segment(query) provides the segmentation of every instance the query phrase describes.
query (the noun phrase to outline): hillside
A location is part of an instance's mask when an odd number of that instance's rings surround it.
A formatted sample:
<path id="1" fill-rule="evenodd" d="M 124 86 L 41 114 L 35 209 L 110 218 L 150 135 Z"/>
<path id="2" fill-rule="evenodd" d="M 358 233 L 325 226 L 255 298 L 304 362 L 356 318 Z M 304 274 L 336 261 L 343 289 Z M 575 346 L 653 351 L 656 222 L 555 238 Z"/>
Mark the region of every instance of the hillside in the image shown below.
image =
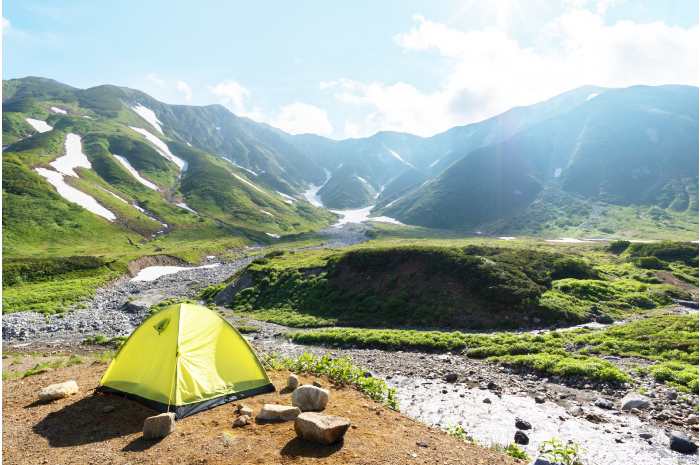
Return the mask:
<path id="1" fill-rule="evenodd" d="M 279 191 L 295 192 L 291 185 L 302 188 L 308 179 L 315 180 L 313 166 L 307 166 L 292 157 L 294 150 L 288 147 L 283 158 L 254 137 L 263 136 L 284 145 L 276 131 L 236 117 L 221 107 L 188 107 L 163 104 L 138 91 L 105 85 L 82 91 L 41 77 L 4 81 L 3 122 L 3 154 L 3 232 L 5 257 L 36 255 L 57 255 L 114 253 L 141 254 L 140 247 L 161 249 L 179 238 L 209 239 L 238 237 L 264 241 L 278 236 L 319 229 L 333 221 L 334 215 L 300 200 L 282 195 Z M 206 131 L 217 131 L 219 123 L 226 133 L 225 140 L 240 147 L 223 158 L 216 138 Z M 241 163 L 267 172 L 261 177 Z M 263 151 L 267 158 L 257 156 L 253 147 Z M 234 158 L 245 153 L 248 159 Z M 274 173 L 285 173 L 284 180 Z"/>
<path id="2" fill-rule="evenodd" d="M 516 134 L 504 142 L 483 147 L 466 154 L 441 174 L 379 212 L 407 223 L 433 227 L 482 230 L 492 232 L 540 232 L 560 226 L 576 224 L 577 210 L 581 223 L 589 221 L 594 211 L 601 223 L 585 225 L 589 233 L 614 232 L 622 229 L 622 224 L 605 225 L 605 215 L 622 218 L 625 208 L 636 210 L 637 220 L 660 229 L 675 228 L 686 237 L 696 237 L 697 213 L 698 127 L 697 88 L 677 86 L 641 87 L 607 91 L 583 103 L 565 115 L 547 120 Z M 540 219 L 540 224 L 523 224 L 527 217 Z M 555 213 L 548 218 L 541 217 L 545 212 Z"/>

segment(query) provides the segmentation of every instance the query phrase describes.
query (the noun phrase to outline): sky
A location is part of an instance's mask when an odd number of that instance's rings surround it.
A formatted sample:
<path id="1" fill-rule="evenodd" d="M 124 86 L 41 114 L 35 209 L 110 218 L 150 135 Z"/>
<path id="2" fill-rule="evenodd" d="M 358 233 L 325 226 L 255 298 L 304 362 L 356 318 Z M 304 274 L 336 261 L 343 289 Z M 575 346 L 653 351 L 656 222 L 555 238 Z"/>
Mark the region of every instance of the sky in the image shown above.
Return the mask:
<path id="1" fill-rule="evenodd" d="M 428 136 L 459 125 L 479 121 L 519 105 L 531 104 L 583 85 L 618 87 L 641 84 L 698 84 L 698 0 L 428 0 L 282 1 L 81 0 L 59 1 L 7 0 L 3 1 L 3 79 L 42 75 L 81 88 L 113 83 L 139 89 L 166 103 L 199 105 L 221 103 L 238 115 L 267 123 L 292 133 L 314 133 L 338 139 L 368 136 L 384 129 Z"/>

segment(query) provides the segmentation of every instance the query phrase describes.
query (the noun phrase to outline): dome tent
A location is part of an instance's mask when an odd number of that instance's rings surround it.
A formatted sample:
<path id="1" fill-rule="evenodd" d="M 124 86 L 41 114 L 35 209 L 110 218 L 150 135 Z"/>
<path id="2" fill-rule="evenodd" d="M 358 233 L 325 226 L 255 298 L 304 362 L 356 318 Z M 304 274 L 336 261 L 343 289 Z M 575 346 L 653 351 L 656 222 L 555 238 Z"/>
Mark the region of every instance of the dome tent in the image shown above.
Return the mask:
<path id="1" fill-rule="evenodd" d="M 128 338 L 110 364 L 99 383 L 98 391 L 126 396 L 160 412 L 172 411 L 179 419 L 231 401 L 275 390 L 261 364 L 250 345 L 229 323 L 216 313 L 203 306 L 182 303 L 170 306 L 146 319 Z"/>

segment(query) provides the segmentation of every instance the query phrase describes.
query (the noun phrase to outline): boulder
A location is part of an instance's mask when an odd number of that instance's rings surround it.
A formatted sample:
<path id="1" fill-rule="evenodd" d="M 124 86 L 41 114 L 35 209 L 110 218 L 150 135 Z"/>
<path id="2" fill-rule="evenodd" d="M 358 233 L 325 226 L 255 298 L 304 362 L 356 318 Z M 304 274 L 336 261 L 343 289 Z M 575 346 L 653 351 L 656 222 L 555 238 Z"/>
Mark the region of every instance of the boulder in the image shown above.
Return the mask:
<path id="1" fill-rule="evenodd" d="M 600 408 L 604 409 L 609 410 L 613 409 L 614 405 L 613 402 L 607 399 L 603 398 L 599 398 L 595 400 L 594 405 Z"/>
<path id="2" fill-rule="evenodd" d="M 327 445 L 333 444 L 342 440 L 351 423 L 349 419 L 342 417 L 329 415 L 313 412 L 304 412 L 297 417 L 294 424 L 295 431 L 297 436 L 305 440 Z"/>
<path id="3" fill-rule="evenodd" d="M 543 395 L 536 395 L 534 398 L 534 399 L 537 404 L 541 404 L 545 403 L 546 399 Z"/>
<path id="4" fill-rule="evenodd" d="M 515 435 L 514 436 L 514 441 L 516 444 L 523 445 L 528 445 L 529 443 L 529 438 L 526 434 L 521 431 L 516 431 Z"/>
<path id="5" fill-rule="evenodd" d="M 640 394 L 632 392 L 626 395 L 621 401 L 621 406 L 622 410 L 630 410 L 634 408 L 641 409 L 647 408 L 650 404 L 650 400 L 646 397 Z"/>
<path id="6" fill-rule="evenodd" d="M 301 413 L 300 409 L 294 406 L 281 405 L 277 404 L 264 404 L 260 412 L 255 419 L 258 421 L 287 421 L 294 420 Z"/>
<path id="7" fill-rule="evenodd" d="M 522 430 L 528 430 L 532 428 L 532 427 L 530 423 L 522 419 L 516 417 L 515 421 L 515 425 L 517 429 Z"/>
<path id="8" fill-rule="evenodd" d="M 692 414 L 687 417 L 686 422 L 687 425 L 696 425 L 699 423 L 699 419 L 698 415 L 694 414 Z"/>
<path id="9" fill-rule="evenodd" d="M 491 404 L 493 402 L 488 398 L 484 398 L 482 402 L 487 404 Z"/>
<path id="10" fill-rule="evenodd" d="M 286 390 L 292 391 L 296 389 L 299 385 L 299 381 L 298 377 L 294 374 L 290 374 L 287 380 Z"/>
<path id="11" fill-rule="evenodd" d="M 143 438 L 147 440 L 157 440 L 165 437 L 175 430 L 175 413 L 169 412 L 146 418 L 143 425 Z"/>
<path id="12" fill-rule="evenodd" d="M 251 418 L 247 415 L 241 415 L 233 422 L 233 426 L 236 427 L 240 427 L 244 426 L 248 424 Z"/>
<path id="13" fill-rule="evenodd" d="M 292 394 L 292 404 L 304 412 L 309 411 L 321 411 L 325 409 L 329 399 L 329 391 L 312 385 L 302 385 L 295 390 Z"/>
<path id="14" fill-rule="evenodd" d="M 443 378 L 445 382 L 449 383 L 453 383 L 457 382 L 458 378 L 458 374 L 454 372 L 448 372 Z"/>
<path id="15" fill-rule="evenodd" d="M 68 397 L 77 393 L 79 389 L 76 380 L 70 380 L 60 383 L 52 384 L 41 389 L 38 393 L 39 400 L 43 402 L 47 402 Z"/>
<path id="16" fill-rule="evenodd" d="M 698 445 L 694 443 L 691 439 L 681 432 L 677 431 L 673 431 L 669 433 L 670 443 L 670 448 L 675 451 L 685 454 L 691 454 L 695 453 L 698 449 Z"/>

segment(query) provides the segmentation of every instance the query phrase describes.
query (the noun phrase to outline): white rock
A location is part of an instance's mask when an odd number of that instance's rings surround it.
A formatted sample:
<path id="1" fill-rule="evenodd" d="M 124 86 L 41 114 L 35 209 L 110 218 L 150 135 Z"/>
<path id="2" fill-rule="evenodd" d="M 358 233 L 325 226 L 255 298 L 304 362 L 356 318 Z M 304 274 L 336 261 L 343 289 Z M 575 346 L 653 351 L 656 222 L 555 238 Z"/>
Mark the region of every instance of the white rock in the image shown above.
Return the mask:
<path id="1" fill-rule="evenodd" d="M 146 418 L 143 427 L 143 438 L 149 440 L 161 439 L 165 437 L 175 430 L 175 415 L 172 411 L 167 413 L 164 413 L 154 416 Z"/>
<path id="2" fill-rule="evenodd" d="M 290 406 L 275 404 L 264 404 L 260 412 L 256 418 L 259 421 L 285 421 L 294 420 L 301 413 L 300 409 L 294 406 Z"/>
<path id="3" fill-rule="evenodd" d="M 329 391 L 313 385 L 302 385 L 292 392 L 292 404 L 304 412 L 309 411 L 321 411 L 325 409 L 329 399 Z"/>
<path id="4" fill-rule="evenodd" d="M 246 425 L 249 423 L 250 417 L 247 415 L 241 415 L 234 421 L 233 426 L 236 427 L 241 427 Z"/>
<path id="5" fill-rule="evenodd" d="M 313 412 L 306 412 L 301 414 L 296 418 L 294 426 L 297 436 L 305 440 L 311 441 L 323 444 L 332 444 L 341 440 L 351 424 L 350 420 L 344 417 L 334 416 Z"/>
<path id="6" fill-rule="evenodd" d="M 67 397 L 78 393 L 79 389 L 76 380 L 71 380 L 61 383 L 52 384 L 40 390 L 38 394 L 40 401 L 47 402 Z"/>
<path id="7" fill-rule="evenodd" d="M 253 409 L 250 407 L 245 405 L 241 405 L 239 410 L 239 414 L 242 416 L 246 416 L 251 417 L 253 416 Z"/>
<path id="8" fill-rule="evenodd" d="M 626 395 L 621 401 L 621 406 L 622 410 L 630 410 L 634 408 L 641 409 L 647 408 L 650 404 L 650 400 L 648 398 L 637 393 L 632 392 Z"/>

